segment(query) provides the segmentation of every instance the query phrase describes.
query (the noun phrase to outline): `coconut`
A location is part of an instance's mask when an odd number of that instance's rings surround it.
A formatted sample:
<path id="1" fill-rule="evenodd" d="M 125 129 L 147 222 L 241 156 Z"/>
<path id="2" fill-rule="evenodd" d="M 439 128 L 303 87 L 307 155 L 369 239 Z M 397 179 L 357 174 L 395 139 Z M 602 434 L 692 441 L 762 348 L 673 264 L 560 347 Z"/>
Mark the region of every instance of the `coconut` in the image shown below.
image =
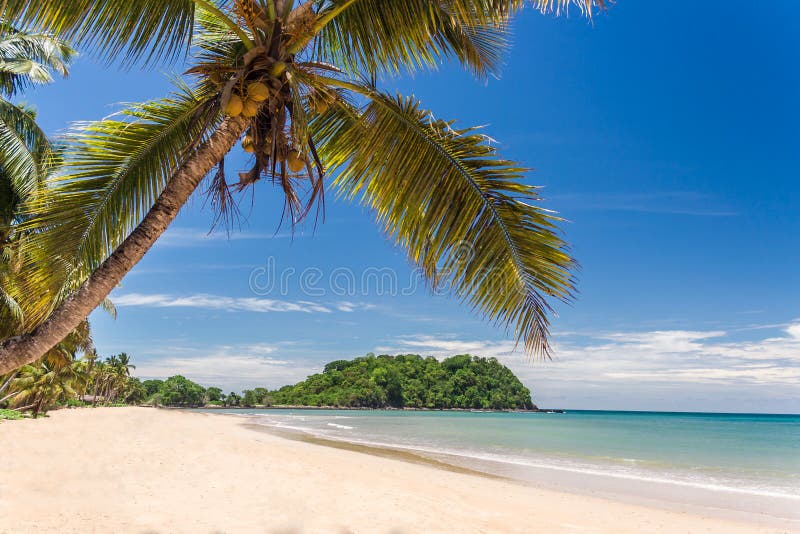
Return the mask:
<path id="1" fill-rule="evenodd" d="M 306 162 L 300 153 L 296 150 L 291 150 L 288 154 L 287 160 L 288 166 L 291 172 L 297 173 L 302 171 L 306 166 Z"/>
<path id="2" fill-rule="evenodd" d="M 242 115 L 246 117 L 251 118 L 256 116 L 260 107 L 260 103 L 248 98 L 244 102 L 242 111 Z"/>
<path id="3" fill-rule="evenodd" d="M 327 103 L 323 97 L 319 96 L 312 101 L 312 106 L 314 110 L 318 114 L 324 114 L 328 110 L 329 106 L 328 101 Z"/>
<path id="4" fill-rule="evenodd" d="M 247 98 L 256 102 L 261 102 L 265 100 L 269 97 L 269 91 L 268 87 L 264 84 L 260 82 L 253 82 L 248 85 L 247 92 Z"/>
<path id="5" fill-rule="evenodd" d="M 242 141 L 242 148 L 246 151 L 244 152 L 253 153 L 254 151 L 254 146 L 252 138 L 249 136 L 245 136 Z"/>
<path id="6" fill-rule="evenodd" d="M 276 78 L 282 75 L 286 69 L 287 65 L 281 61 L 276 61 L 272 66 L 270 70 L 270 75 Z"/>
<path id="7" fill-rule="evenodd" d="M 225 111 L 226 115 L 233 117 L 237 117 L 241 114 L 243 110 L 244 104 L 241 98 L 237 95 L 233 94 L 230 97 L 225 107 Z"/>

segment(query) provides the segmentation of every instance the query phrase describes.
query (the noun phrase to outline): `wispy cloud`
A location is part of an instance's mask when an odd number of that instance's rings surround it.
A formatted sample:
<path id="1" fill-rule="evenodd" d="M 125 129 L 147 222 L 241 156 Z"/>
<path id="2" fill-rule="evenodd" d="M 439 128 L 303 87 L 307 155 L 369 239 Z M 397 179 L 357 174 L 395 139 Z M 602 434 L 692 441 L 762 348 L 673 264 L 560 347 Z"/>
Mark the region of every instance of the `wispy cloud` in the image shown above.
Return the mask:
<path id="1" fill-rule="evenodd" d="M 244 387 L 255 387 L 259 386 L 274 388 L 301 380 L 310 374 L 319 370 L 316 366 L 309 362 L 292 357 L 286 344 L 257 344 L 221 345 L 207 348 L 182 346 L 164 347 L 150 351 L 148 356 L 137 361 L 136 376 L 143 378 L 164 378 L 178 374 L 183 375 L 206 386 L 216 386 L 237 391 Z M 288 355 L 280 356 L 283 351 Z"/>
<path id="2" fill-rule="evenodd" d="M 795 386 L 800 382 L 800 319 L 785 326 L 779 335 L 747 341 L 726 341 L 728 333 L 720 330 L 708 331 L 664 330 L 660 331 L 607 333 L 592 336 L 586 344 L 580 345 L 566 342 L 557 337 L 553 361 L 533 366 L 513 341 L 469 340 L 458 339 L 451 335 L 437 336 L 423 335 L 398 338 L 393 344 L 375 348 L 380 352 L 401 352 L 413 350 L 439 357 L 462 353 L 498 357 L 530 377 L 546 377 L 550 380 L 566 380 L 588 384 L 603 382 L 610 383 L 634 379 L 640 382 L 740 384 Z"/>
<path id="3" fill-rule="evenodd" d="M 620 211 L 714 217 L 727 217 L 739 215 L 737 211 L 723 204 L 716 198 L 702 193 L 687 191 L 644 192 L 626 192 L 591 194 L 571 194 L 553 195 L 547 199 L 558 204 L 563 212 L 574 210 L 609 211 Z"/>
<path id="4" fill-rule="evenodd" d="M 158 241 L 158 245 L 162 247 L 192 247 L 215 243 L 235 241 L 255 240 L 281 239 L 302 237 L 303 233 L 298 233 L 294 235 L 285 232 L 281 233 L 258 232 L 243 230 L 234 230 L 228 233 L 223 230 L 216 230 L 212 231 L 197 228 L 175 227 L 168 230 Z"/>
<path id="5" fill-rule="evenodd" d="M 323 304 L 302 300 L 293 301 L 251 297 L 233 297 L 208 294 L 197 294 L 182 296 L 166 294 L 153 294 L 130 293 L 121 295 L 112 295 L 112 299 L 117 307 L 183 308 L 194 308 L 208 310 L 219 310 L 231 312 L 277 313 L 293 312 L 308 313 L 330 313 L 337 311 L 348 313 L 373 308 L 372 304 L 345 301 Z"/>
<path id="6" fill-rule="evenodd" d="M 336 311 L 347 313 L 370 310 L 376 307 L 372 304 L 362 302 L 342 301 L 327 303 L 321 303 L 304 300 L 282 300 L 253 297 L 230 297 L 203 293 L 191 295 L 172 295 L 164 293 L 128 293 L 120 295 L 115 294 L 111 296 L 115 306 L 122 308 L 127 307 L 158 308 L 194 308 L 204 310 L 218 310 L 232 312 L 277 313 L 297 312 L 302 313 L 332 313 Z"/>
<path id="7" fill-rule="evenodd" d="M 130 293 L 112 297 L 114 304 L 119 307 L 189 308 L 199 308 L 209 310 L 239 311 L 263 313 L 277 312 L 329 313 L 333 311 L 328 307 L 308 301 L 287 301 L 271 299 L 247 297 L 230 297 L 207 294 L 199 294 L 184 296 L 177 296 L 165 294 L 150 294 Z"/>
<path id="8" fill-rule="evenodd" d="M 741 336 L 739 330 L 723 331 L 657 330 L 646 332 L 584 333 L 574 336 L 554 336 L 554 360 L 532 360 L 516 348 L 514 341 L 467 339 L 450 334 L 432 336 L 427 334 L 403 336 L 375 349 L 378 353 L 396 353 L 411 352 L 441 357 L 464 353 L 496 357 L 511 368 L 533 391 L 534 401 L 547 407 L 659 410 L 684 410 L 785 412 L 800 413 L 800 318 L 774 330 L 774 334 L 743 341 L 733 341 L 732 336 Z M 750 330 L 755 334 L 764 330 Z"/>

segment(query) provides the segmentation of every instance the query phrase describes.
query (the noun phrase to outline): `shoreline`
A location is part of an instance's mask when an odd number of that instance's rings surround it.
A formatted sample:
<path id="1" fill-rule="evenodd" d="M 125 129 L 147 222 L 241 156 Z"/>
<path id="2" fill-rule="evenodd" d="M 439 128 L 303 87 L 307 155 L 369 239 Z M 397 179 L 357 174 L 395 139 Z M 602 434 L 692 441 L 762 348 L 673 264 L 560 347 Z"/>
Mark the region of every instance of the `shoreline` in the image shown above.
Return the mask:
<path id="1" fill-rule="evenodd" d="M 381 407 L 377 408 L 365 407 L 312 406 L 300 405 L 281 405 L 229 406 L 203 405 L 205 406 L 175 407 L 157 407 L 155 408 L 168 409 L 219 410 L 318 410 L 341 411 L 376 411 L 441 412 L 488 413 L 567 413 L 566 409 L 483 409 L 449 408 Z"/>
<path id="2" fill-rule="evenodd" d="M 775 498 L 787 506 L 800 499 L 790 496 L 773 494 L 763 495 L 721 486 L 714 487 L 671 480 L 620 475 L 601 471 L 589 471 L 550 466 L 535 466 L 535 477 L 521 477 L 507 464 L 496 461 L 453 454 L 448 452 L 434 452 L 419 448 L 364 441 L 357 441 L 320 436 L 307 431 L 250 422 L 246 420 L 241 423 L 243 427 L 288 439 L 425 465 L 435 468 L 505 481 L 513 484 L 545 490 L 600 498 L 672 512 L 707 515 L 724 520 L 741 521 L 800 532 L 800 514 L 795 518 L 789 516 L 784 507 L 776 505 Z M 738 498 L 739 507 L 731 507 L 727 500 L 732 495 Z M 243 418 L 245 414 L 229 414 L 234 417 Z M 752 508 L 746 509 L 740 506 L 746 502 Z M 680 494 L 675 493 L 674 489 L 680 490 Z"/>
<path id="3" fill-rule="evenodd" d="M 130 532 L 155 531 L 186 532 L 319 532 L 340 531 L 363 532 L 573 532 L 587 530 L 595 532 L 788 532 L 787 528 L 736 520 L 725 520 L 694 511 L 667 510 L 629 503 L 600 495 L 582 495 L 530 486 L 408 454 L 401 458 L 392 452 L 287 439 L 263 428 L 256 431 L 241 417 L 133 407 L 129 408 L 90 408 L 54 411 L 48 419 L 6 422 L 0 425 L 0 469 L 0 533 L 101 531 Z"/>

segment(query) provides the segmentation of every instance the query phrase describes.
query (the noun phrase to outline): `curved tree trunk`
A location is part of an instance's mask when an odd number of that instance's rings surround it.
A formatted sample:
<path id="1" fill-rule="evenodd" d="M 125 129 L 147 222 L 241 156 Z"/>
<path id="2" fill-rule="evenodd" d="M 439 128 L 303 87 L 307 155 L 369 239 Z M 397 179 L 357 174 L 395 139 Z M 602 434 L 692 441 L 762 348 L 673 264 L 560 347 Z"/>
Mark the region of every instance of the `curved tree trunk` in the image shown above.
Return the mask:
<path id="1" fill-rule="evenodd" d="M 243 118 L 227 118 L 211 136 L 197 151 L 170 179 L 161 195 L 142 221 L 101 266 L 40 325 L 30 333 L 10 338 L 0 343 L 0 376 L 36 360 L 58 343 L 95 309 L 141 259 L 176 217 L 179 211 L 203 179 L 230 150 L 244 132 L 248 123 Z"/>

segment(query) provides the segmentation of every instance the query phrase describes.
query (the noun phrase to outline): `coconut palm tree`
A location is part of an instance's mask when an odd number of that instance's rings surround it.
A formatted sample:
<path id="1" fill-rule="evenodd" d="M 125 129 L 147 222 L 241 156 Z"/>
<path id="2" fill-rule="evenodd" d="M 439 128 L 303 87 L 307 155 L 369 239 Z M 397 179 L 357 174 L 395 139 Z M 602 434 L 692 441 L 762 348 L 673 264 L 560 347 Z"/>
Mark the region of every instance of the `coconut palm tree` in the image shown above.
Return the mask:
<path id="1" fill-rule="evenodd" d="M 322 201 L 326 176 L 341 196 L 358 200 L 373 210 L 382 229 L 396 240 L 433 285 L 446 279 L 455 294 L 484 317 L 514 331 L 532 353 L 547 354 L 551 300 L 569 300 L 573 290 L 572 261 L 556 228 L 558 218 L 538 205 L 537 189 L 523 182 L 525 168 L 502 157 L 480 131 L 435 118 L 413 97 L 386 94 L 377 81 L 404 72 L 435 67 L 443 58 L 454 58 L 480 78 L 496 74 L 501 65 L 511 17 L 526 2 L 518 0 L 277 0 L 4 0 L 5 16 L 19 24 L 33 24 L 99 53 L 101 57 L 131 65 L 185 57 L 190 66 L 169 97 L 127 108 L 117 116 L 85 126 L 66 139 L 64 170 L 27 209 L 36 219 L 35 243 L 25 263 L 29 284 L 48 287 L 59 276 L 61 304 L 53 311 L 43 306 L 34 317 L 38 326 L 27 334 L 0 343 L 0 373 L 35 360 L 96 307 L 155 243 L 206 176 L 213 173 L 209 188 L 220 217 L 235 211 L 232 195 L 264 180 L 276 184 L 285 193 L 285 215 L 295 224 Z M 224 156 L 243 138 L 243 149 L 253 154 L 252 167 L 231 184 L 225 179 Z M 532 0 L 541 11 L 562 10 L 573 4 L 589 15 L 603 0 Z M 58 259 L 58 269 L 49 262 L 35 251 Z"/>
<path id="2" fill-rule="evenodd" d="M 89 359 L 78 360 L 78 355 L 82 353 L 86 356 L 94 354 L 94 345 L 88 320 L 84 320 L 63 339 L 43 355 L 41 359 L 34 367 L 46 369 L 50 372 L 57 373 L 60 380 L 67 375 L 58 374 L 64 367 L 73 367 L 72 372 L 77 377 L 87 378 L 91 370 Z M 0 376 L 0 403 L 16 398 L 21 392 L 21 383 L 16 380 L 26 367 L 24 366 L 5 376 Z M 86 382 L 71 382 L 72 386 L 79 387 L 79 391 L 85 390 Z M 7 389 L 11 393 L 4 393 Z"/>
<path id="3" fill-rule="evenodd" d="M 47 170 L 54 160 L 52 148 L 46 136 L 36 123 L 36 112 L 28 106 L 13 103 L 9 100 L 31 86 L 52 82 L 54 73 L 67 77 L 69 63 L 76 53 L 67 45 L 54 37 L 45 34 L 18 30 L 0 19 L 0 337 L 6 337 L 19 332 L 22 325 L 22 308 L 15 297 L 13 283 L 15 270 L 19 268 L 19 264 L 14 262 L 11 244 L 20 238 L 13 231 L 20 204 L 43 185 Z"/>
<path id="4" fill-rule="evenodd" d="M 117 364 L 120 369 L 122 374 L 126 377 L 131 377 L 131 369 L 136 369 L 136 366 L 131 363 L 131 358 L 127 353 L 123 352 L 116 356 Z"/>
<path id="5" fill-rule="evenodd" d="M 57 368 L 44 361 L 37 365 L 27 365 L 22 367 L 17 377 L 12 380 L 12 388 L 19 391 L 13 399 L 12 405 L 19 410 L 31 409 L 34 419 L 40 413 L 45 411 L 56 402 L 62 402 L 77 396 L 77 390 L 86 379 L 85 368 L 82 361 L 76 360 Z"/>

